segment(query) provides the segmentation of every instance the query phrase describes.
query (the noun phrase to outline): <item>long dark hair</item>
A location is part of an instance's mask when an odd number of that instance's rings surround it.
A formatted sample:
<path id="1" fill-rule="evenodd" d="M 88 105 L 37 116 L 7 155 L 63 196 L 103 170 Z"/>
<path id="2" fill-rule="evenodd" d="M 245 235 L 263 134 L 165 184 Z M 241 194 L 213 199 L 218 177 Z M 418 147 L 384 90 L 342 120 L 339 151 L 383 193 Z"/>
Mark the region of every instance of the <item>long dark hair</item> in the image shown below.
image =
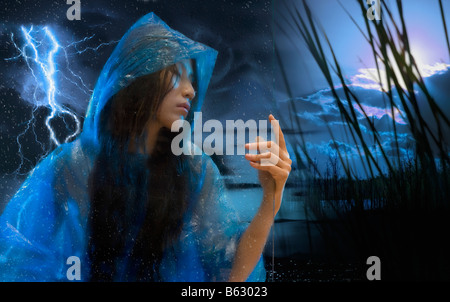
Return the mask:
<path id="1" fill-rule="evenodd" d="M 101 148 L 89 178 L 90 213 L 89 220 L 90 233 L 88 252 L 91 265 L 91 281 L 112 281 L 117 279 L 148 280 L 158 279 L 158 266 L 162 258 L 164 250 L 171 245 L 181 232 L 182 219 L 187 207 L 188 199 L 185 159 L 181 156 L 174 156 L 170 148 L 172 138 L 178 133 L 172 133 L 169 129 L 163 128 L 159 131 L 156 146 L 151 155 L 130 152 L 130 146 L 140 146 L 144 143 L 146 126 L 149 120 L 155 117 L 158 107 L 166 94 L 172 89 L 172 77 L 178 74 L 175 64 L 158 72 L 138 78 L 111 98 L 101 113 L 99 132 Z"/>

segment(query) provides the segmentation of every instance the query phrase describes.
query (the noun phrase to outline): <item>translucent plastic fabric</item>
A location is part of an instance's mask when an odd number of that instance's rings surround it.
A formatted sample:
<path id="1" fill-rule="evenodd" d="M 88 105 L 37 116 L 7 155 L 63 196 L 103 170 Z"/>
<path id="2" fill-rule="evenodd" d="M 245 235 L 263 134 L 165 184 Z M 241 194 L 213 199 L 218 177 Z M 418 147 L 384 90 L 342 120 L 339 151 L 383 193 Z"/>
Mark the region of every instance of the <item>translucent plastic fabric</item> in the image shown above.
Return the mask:
<path id="1" fill-rule="evenodd" d="M 209 47 L 193 41 L 170 28 L 154 14 L 150 13 L 143 17 L 129 29 L 116 47 L 101 72 L 89 104 L 82 133 L 75 141 L 61 145 L 38 164 L 6 207 L 0 218 L 0 281 L 67 281 L 67 271 L 72 263 L 67 263 L 68 257 L 75 256 L 80 259 L 81 281 L 88 281 L 90 276 L 87 248 L 89 235 L 88 222 L 89 209 L 88 178 L 99 150 L 98 121 L 101 110 L 111 97 L 138 77 L 152 73 L 184 59 L 195 59 L 197 78 L 197 97 L 187 118 L 193 124 L 193 113 L 200 110 L 214 66 L 217 52 Z M 213 161 L 206 155 L 187 156 L 191 174 L 189 183 L 191 195 L 181 234 L 177 242 L 165 251 L 159 270 L 160 281 L 224 281 L 228 278 L 238 241 L 247 224 L 239 221 L 239 209 L 233 209 L 227 199 L 226 189 L 220 174 Z M 262 258 L 247 281 L 262 281 L 266 279 Z M 125 256 L 118 270 L 117 281 L 132 281 L 132 275 L 125 272 L 127 260 Z M 136 167 L 142 166 L 137 156 Z"/>

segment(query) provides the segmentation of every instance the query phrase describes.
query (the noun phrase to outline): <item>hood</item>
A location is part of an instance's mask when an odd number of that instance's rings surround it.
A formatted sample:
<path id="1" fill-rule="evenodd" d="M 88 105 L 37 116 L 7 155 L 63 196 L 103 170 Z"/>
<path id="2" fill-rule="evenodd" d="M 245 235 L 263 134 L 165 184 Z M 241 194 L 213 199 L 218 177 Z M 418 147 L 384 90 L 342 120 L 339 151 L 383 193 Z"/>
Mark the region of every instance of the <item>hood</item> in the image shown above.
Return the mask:
<path id="1" fill-rule="evenodd" d="M 196 68 L 197 96 L 194 100 L 186 120 L 193 125 L 194 112 L 200 110 L 205 97 L 206 92 L 214 67 L 217 53 L 214 49 L 192 40 L 172 29 L 153 13 L 149 13 L 137 21 L 124 35 L 105 64 L 98 79 L 88 106 L 81 137 L 85 141 L 98 145 L 98 125 L 100 114 L 107 101 L 115 94 L 127 86 L 136 78 L 153 73 L 184 59 L 195 59 Z"/>

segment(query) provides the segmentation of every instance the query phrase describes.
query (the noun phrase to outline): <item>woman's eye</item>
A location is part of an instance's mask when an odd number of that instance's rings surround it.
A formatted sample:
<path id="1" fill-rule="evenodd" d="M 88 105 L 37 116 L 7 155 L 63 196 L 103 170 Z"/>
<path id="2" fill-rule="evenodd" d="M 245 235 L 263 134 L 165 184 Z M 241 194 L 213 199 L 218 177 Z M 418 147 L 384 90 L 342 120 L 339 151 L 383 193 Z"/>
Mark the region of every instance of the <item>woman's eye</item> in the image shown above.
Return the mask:
<path id="1" fill-rule="evenodd" d="M 175 74 L 172 78 L 172 84 L 175 89 L 179 84 L 180 80 L 180 76 L 176 75 Z"/>

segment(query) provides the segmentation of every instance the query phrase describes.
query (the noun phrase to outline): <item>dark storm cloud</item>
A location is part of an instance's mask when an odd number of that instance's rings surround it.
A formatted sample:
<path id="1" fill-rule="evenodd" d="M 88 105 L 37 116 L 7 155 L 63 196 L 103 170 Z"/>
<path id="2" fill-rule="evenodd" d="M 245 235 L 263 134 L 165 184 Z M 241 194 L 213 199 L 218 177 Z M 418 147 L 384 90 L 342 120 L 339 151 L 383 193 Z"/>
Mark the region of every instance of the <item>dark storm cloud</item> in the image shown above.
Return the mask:
<path id="1" fill-rule="evenodd" d="M 450 65 L 446 70 L 433 75 L 425 79 L 425 84 L 436 104 L 440 109 L 445 117 L 450 121 L 450 104 L 449 100 L 450 92 Z M 422 113 L 425 120 L 429 122 L 430 126 L 436 134 L 438 132 L 436 123 L 434 123 L 435 119 L 431 110 L 428 104 L 425 100 L 426 99 L 423 92 L 420 91 L 418 99 L 419 105 Z M 450 127 L 446 126 L 442 127 L 443 132 L 443 136 L 446 140 L 447 145 L 450 145 Z M 441 117 L 440 119 L 441 123 L 445 125 Z"/>
<path id="2" fill-rule="evenodd" d="M 55 61 L 57 70 L 54 77 L 56 85 L 56 103 L 68 106 L 81 116 L 83 116 L 94 85 L 99 72 L 97 65 L 92 63 L 93 60 L 101 61 L 105 60 L 105 55 L 104 50 L 110 50 L 114 44 L 110 41 L 103 47 L 97 47 L 103 43 L 99 34 L 91 34 L 89 40 L 79 43 L 74 43 L 84 38 L 77 38 L 73 33 L 65 31 L 62 27 L 53 25 L 49 28 L 56 38 L 60 47 L 55 57 Z M 47 102 L 46 92 L 40 81 L 45 81 L 41 75 L 36 71 L 40 69 L 37 65 L 33 63 L 33 55 L 30 55 L 29 48 L 27 54 L 30 57 L 28 65 L 20 54 L 19 50 L 15 49 L 9 57 L 13 59 L 4 62 L 3 74 L 6 85 L 14 89 L 20 94 L 22 99 L 33 105 L 41 106 Z M 12 32 L 14 41 L 20 48 L 24 43 L 24 37 L 19 28 Z M 46 59 L 45 47 L 41 46 L 38 49 L 40 58 Z M 39 38 L 44 42 L 48 42 L 46 38 L 42 34 Z M 33 26 L 34 31 L 40 28 Z M 9 45 L 13 44 L 10 37 Z M 32 27 L 25 27 L 28 30 Z M 38 81 L 35 80 L 37 75 Z M 34 70 L 32 73 L 30 68 Z"/>
<path id="3" fill-rule="evenodd" d="M 333 150 L 338 150 L 341 152 L 349 154 L 353 151 L 352 146 L 345 143 L 338 141 L 329 141 L 327 145 L 327 148 Z"/>
<path id="4" fill-rule="evenodd" d="M 49 28 L 57 40 L 60 47 L 55 59 L 58 71 L 55 77 L 57 81 L 57 94 L 56 99 L 58 103 L 68 106 L 82 117 L 87 106 L 88 101 L 101 67 L 105 62 L 114 45 L 113 41 L 118 40 L 117 31 L 110 30 L 113 25 L 120 26 L 123 17 L 122 10 L 117 10 L 117 13 L 110 11 L 105 3 L 97 2 L 93 5 L 89 3 L 82 3 L 82 21 L 69 21 L 66 16 L 67 10 L 70 6 L 63 1 L 45 4 L 38 1 L 27 1 L 17 2 L 9 1 L 4 5 L 9 14 L 3 21 L 5 26 L 2 28 L 1 43 L 7 47 L 2 54 L 2 58 L 10 58 L 20 55 L 19 51 L 13 47 L 15 42 L 20 48 L 24 42 L 21 26 L 23 26 L 28 30 L 32 27 L 37 30 L 45 25 Z M 6 61 L 2 60 L 2 75 L 5 85 L 16 90 L 21 95 L 22 99 L 32 104 L 36 103 L 34 92 L 37 84 L 23 58 L 17 58 L 16 60 Z M 39 96 L 38 92 L 38 99 L 46 97 L 43 91 Z"/>
<path id="5" fill-rule="evenodd" d="M 28 103 L 21 99 L 19 94 L 14 90 L 10 88 L 0 88 L 0 107 L 2 114 L 2 120 L 0 124 L 0 174 L 23 174 L 30 170 L 44 153 L 44 148 L 48 146 L 48 134 L 44 125 L 45 114 L 49 112 L 45 110 L 33 110 L 32 106 Z M 34 114 L 35 121 L 29 122 Z M 41 144 L 37 143 L 37 139 L 41 139 Z"/>

